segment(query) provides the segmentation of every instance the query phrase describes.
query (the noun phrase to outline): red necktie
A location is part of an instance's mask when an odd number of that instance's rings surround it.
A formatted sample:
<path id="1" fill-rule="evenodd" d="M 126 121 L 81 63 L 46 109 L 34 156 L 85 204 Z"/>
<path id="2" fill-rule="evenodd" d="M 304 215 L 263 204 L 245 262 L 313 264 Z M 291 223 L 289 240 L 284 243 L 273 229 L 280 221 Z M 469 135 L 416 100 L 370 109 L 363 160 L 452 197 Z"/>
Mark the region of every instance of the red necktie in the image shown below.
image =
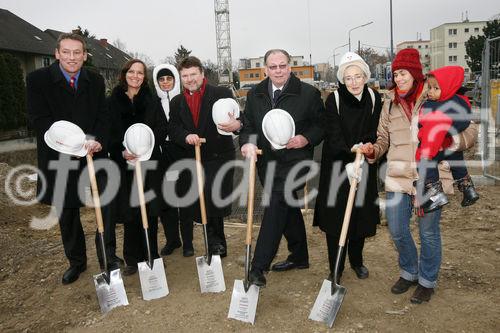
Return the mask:
<path id="1" fill-rule="evenodd" d="M 73 75 L 70 79 L 69 83 L 71 88 L 74 89 L 75 89 L 75 78 Z"/>

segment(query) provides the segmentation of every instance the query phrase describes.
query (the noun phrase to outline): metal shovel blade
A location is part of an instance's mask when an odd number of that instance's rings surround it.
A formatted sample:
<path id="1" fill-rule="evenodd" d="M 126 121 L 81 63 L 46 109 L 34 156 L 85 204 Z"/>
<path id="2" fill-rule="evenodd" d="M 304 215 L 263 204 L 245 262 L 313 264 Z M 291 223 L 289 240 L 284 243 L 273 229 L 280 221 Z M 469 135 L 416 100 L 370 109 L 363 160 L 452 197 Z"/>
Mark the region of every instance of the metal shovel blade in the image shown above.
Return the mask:
<path id="1" fill-rule="evenodd" d="M 252 284 L 247 291 L 242 280 L 235 280 L 234 284 L 228 316 L 230 318 L 250 323 L 253 325 L 255 321 L 256 310 L 258 302 L 260 288 Z"/>
<path id="2" fill-rule="evenodd" d="M 97 296 L 100 307 L 102 313 L 106 313 L 116 307 L 128 305 L 128 299 L 124 287 L 123 281 L 120 273 L 120 269 L 117 269 L 110 272 L 109 281 L 109 285 L 105 278 L 105 273 L 98 274 L 93 277 L 94 282 L 96 289 Z"/>
<path id="3" fill-rule="evenodd" d="M 334 322 L 342 304 L 344 297 L 348 289 L 338 284 L 334 283 L 328 280 L 324 280 L 321 288 L 314 305 L 308 318 L 315 321 L 324 322 L 331 328 Z M 332 288 L 334 289 L 332 293 Z"/>
<path id="4" fill-rule="evenodd" d="M 197 270 L 198 272 L 200 287 L 202 293 L 211 292 L 222 292 L 226 290 L 222 266 L 221 259 L 219 255 L 212 255 L 210 264 L 208 264 L 205 256 L 196 257 Z"/>
<path id="5" fill-rule="evenodd" d="M 142 292 L 144 300 L 149 300 L 161 298 L 167 296 L 169 293 L 166 277 L 165 271 L 162 258 L 154 259 L 152 267 L 149 266 L 147 262 L 142 262 L 138 263 L 138 268 Z"/>

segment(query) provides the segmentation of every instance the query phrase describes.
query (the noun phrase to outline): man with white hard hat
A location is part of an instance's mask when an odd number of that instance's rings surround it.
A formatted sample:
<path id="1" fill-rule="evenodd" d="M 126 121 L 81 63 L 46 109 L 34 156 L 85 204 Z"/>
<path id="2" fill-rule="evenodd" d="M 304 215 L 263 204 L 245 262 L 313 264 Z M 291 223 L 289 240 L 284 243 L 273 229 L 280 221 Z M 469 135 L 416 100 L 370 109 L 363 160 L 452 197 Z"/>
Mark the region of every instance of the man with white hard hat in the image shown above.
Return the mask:
<path id="1" fill-rule="evenodd" d="M 255 151 L 258 147 L 264 151 L 257 161 L 258 172 L 260 180 L 264 184 L 268 168 L 271 163 L 276 163 L 274 179 L 269 204 L 264 211 L 264 215 L 256 245 L 250 275 L 250 281 L 260 287 L 265 286 L 266 280 L 263 273 L 270 269 L 270 265 L 278 249 L 282 234 L 287 240 L 290 253 L 287 259 L 272 266 L 272 271 L 285 271 L 295 268 L 304 269 L 309 267 L 309 262 L 305 227 L 300 207 L 293 206 L 286 201 L 285 182 L 291 169 L 300 162 L 312 160 L 314 147 L 321 142 L 324 133 L 320 127 L 319 117 L 324 108 L 319 91 L 310 85 L 301 81 L 291 73 L 290 56 L 285 50 L 271 49 L 264 56 L 266 79 L 262 81 L 248 93 L 240 139 L 241 152 L 244 157 L 257 159 Z M 297 198 L 297 190 L 303 187 L 304 183 L 291 189 L 293 198 Z M 308 171 L 307 167 L 301 169 L 296 178 L 304 175 Z"/>
<path id="2" fill-rule="evenodd" d="M 62 277 L 62 284 L 68 284 L 76 281 L 81 273 L 86 270 L 87 264 L 85 237 L 80 220 L 79 208 L 83 205 L 78 194 L 78 182 L 86 163 L 84 156 L 88 153 L 96 158 L 107 156 L 108 130 L 110 126 L 105 101 L 105 87 L 103 77 L 82 67 L 87 58 L 86 43 L 82 36 L 72 33 L 63 33 L 58 38 L 55 53 L 57 61 L 50 66 L 36 70 L 27 76 L 27 110 L 29 118 L 37 134 L 37 154 L 39 172 L 45 177 L 38 177 L 37 191 L 39 202 L 54 206 L 57 210 L 64 249 L 70 265 Z M 83 153 L 78 149 L 72 151 L 78 144 L 71 135 L 67 137 L 59 133 L 63 128 L 56 129 L 56 134 L 49 132 L 48 143 L 62 144 L 68 146 L 67 155 L 73 155 L 71 163 L 78 163 L 78 169 L 70 169 L 62 201 L 56 198 L 56 178 L 60 176 L 55 169 L 49 169 L 51 162 L 60 160 L 57 146 L 50 148 L 44 138 L 45 133 L 58 120 L 66 120 L 80 127 L 87 136 L 94 137 L 84 143 Z M 110 229 L 107 207 L 103 207 L 103 216 L 105 224 L 105 240 L 108 256 L 115 257 L 115 248 L 114 227 Z M 102 187 L 106 181 L 105 176 L 97 172 L 98 187 Z M 47 189 L 44 193 L 40 193 L 43 188 Z"/>
<path id="3" fill-rule="evenodd" d="M 228 121 L 218 124 L 214 123 L 212 115 L 214 105 L 218 100 L 233 97 L 231 91 L 224 87 L 209 85 L 204 75 L 204 70 L 200 60 L 190 55 L 179 63 L 178 67 L 183 87 L 182 93 L 173 98 L 170 104 L 170 120 L 168 129 L 169 135 L 172 141 L 184 148 L 188 157 L 195 158 L 195 151 L 194 146 L 200 143 L 200 138 L 206 138 L 206 143 L 201 146 L 201 161 L 205 174 L 204 192 L 206 204 L 208 243 L 211 254 L 223 257 L 227 256 L 227 249 L 223 218 L 231 214 L 231 202 L 219 207 L 215 201 L 216 195 L 224 199 L 228 198 L 233 191 L 233 183 L 234 167 L 225 173 L 220 186 L 214 186 L 214 181 L 219 170 L 227 163 L 235 159 L 235 149 L 232 136 L 219 133 L 218 129 L 228 132 L 235 132 L 241 128 L 241 122 L 232 114 Z M 181 172 L 179 181 L 182 192 L 187 191 L 194 181 L 191 177 L 189 172 Z M 201 215 L 199 201 L 188 207 L 192 220 L 201 222 Z M 213 192 L 219 187 L 220 193 Z M 180 193 L 181 197 L 186 193 Z"/>

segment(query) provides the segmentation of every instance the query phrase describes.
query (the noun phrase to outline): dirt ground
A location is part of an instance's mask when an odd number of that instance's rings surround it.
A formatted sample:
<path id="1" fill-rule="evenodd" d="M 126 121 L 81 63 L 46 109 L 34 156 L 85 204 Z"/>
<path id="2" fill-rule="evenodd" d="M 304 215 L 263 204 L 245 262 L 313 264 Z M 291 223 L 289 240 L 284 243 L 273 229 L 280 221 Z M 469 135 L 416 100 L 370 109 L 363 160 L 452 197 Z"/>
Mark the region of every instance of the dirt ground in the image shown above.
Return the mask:
<path id="1" fill-rule="evenodd" d="M 318 229 L 311 227 L 312 214 L 305 214 L 307 225 L 311 268 L 278 273 L 270 272 L 267 276 L 267 287 L 261 291 L 254 326 L 227 318 L 234 279 L 243 279 L 243 263 L 245 227 L 235 219 L 226 225 L 229 256 L 222 260 L 227 291 L 216 294 L 200 294 L 194 257 L 184 258 L 178 249 L 170 256 L 164 257 L 170 294 L 164 298 L 152 301 L 143 301 L 138 274 L 123 278 L 130 305 L 114 309 L 104 316 L 100 313 L 92 276 L 100 271 L 95 254 L 94 237 L 94 211 L 84 208 L 82 218 L 87 240 L 88 268 L 75 283 L 65 286 L 61 285 L 61 275 L 67 267 L 58 227 L 47 230 L 33 230 L 28 226 L 32 217 L 44 217 L 49 208 L 39 205 L 24 207 L 14 205 L 5 194 L 5 177 L 11 167 L 0 162 L 0 323 L 0 332 L 51 332 L 58 331 L 95 332 L 152 331 L 189 332 L 193 331 L 234 332 L 246 331 L 323 332 L 328 330 L 323 324 L 307 320 L 323 279 L 328 275 L 327 253 L 324 235 Z M 351 268 L 344 272 L 342 283 L 348 290 L 333 330 L 343 332 L 497 332 L 500 324 L 500 221 L 500 186 L 478 186 L 481 199 L 473 207 L 463 208 L 459 205 L 460 195 L 452 195 L 449 205 L 445 207 L 442 221 L 443 259 L 438 288 L 430 303 L 415 306 L 409 302 L 411 291 L 402 295 L 392 295 L 389 288 L 398 278 L 397 257 L 386 226 L 380 225 L 376 236 L 367 240 L 365 248 L 365 263 L 371 272 L 367 280 L 358 280 Z M 195 227 L 195 256 L 203 255 L 202 228 Z M 276 260 L 285 259 L 287 254 L 286 245 L 283 241 Z M 123 228 L 120 224 L 117 228 L 118 249 L 122 248 Z M 17 164 L 2 155 L 0 161 Z M 165 239 L 161 233 L 158 241 L 162 247 Z M 257 225 L 253 233 L 255 238 L 259 229 Z"/>

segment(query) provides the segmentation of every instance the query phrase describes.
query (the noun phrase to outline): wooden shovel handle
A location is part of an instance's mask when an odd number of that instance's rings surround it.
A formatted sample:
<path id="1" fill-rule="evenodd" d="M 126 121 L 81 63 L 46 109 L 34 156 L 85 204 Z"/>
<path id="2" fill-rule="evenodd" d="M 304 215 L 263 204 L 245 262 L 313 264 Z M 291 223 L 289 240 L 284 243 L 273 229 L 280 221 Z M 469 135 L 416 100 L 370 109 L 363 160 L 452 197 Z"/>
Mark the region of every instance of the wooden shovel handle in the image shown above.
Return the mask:
<path id="1" fill-rule="evenodd" d="M 203 225 L 207 225 L 207 220 L 205 200 L 204 193 L 204 186 L 203 173 L 201 161 L 201 153 L 200 149 L 201 143 L 206 143 L 206 138 L 200 138 L 200 144 L 195 145 L 195 152 L 196 166 L 197 178 L 199 198 L 202 223 Z"/>
<path id="2" fill-rule="evenodd" d="M 103 233 L 104 231 L 102 215 L 101 208 L 100 199 L 95 174 L 95 170 L 92 156 L 88 153 L 86 156 L 89 176 L 91 185 L 91 190 L 96 214 L 97 228 L 99 233 Z"/>
<path id="3" fill-rule="evenodd" d="M 245 245 L 251 245 L 252 241 L 253 216 L 254 208 L 255 186 L 255 166 L 256 162 L 254 159 L 250 159 L 249 178 L 248 188 L 249 194 L 248 193 L 247 214 L 247 229 Z M 262 155 L 262 150 L 256 150 L 257 155 Z"/>
<path id="4" fill-rule="evenodd" d="M 137 183 L 137 185 L 139 200 L 141 215 L 142 222 L 143 226 L 144 229 L 148 229 L 148 223 L 146 207 L 145 203 L 144 190 L 142 175 L 141 163 L 138 159 L 135 163 L 135 168 Z"/>
<path id="5" fill-rule="evenodd" d="M 349 226 L 351 214 L 357 188 L 357 182 L 355 180 L 351 182 L 349 194 L 343 221 L 341 233 L 339 241 L 339 246 L 344 247 Z M 356 174 L 360 166 L 361 161 L 362 153 L 360 149 L 355 149 L 356 157 L 354 163 L 354 170 Z"/>

